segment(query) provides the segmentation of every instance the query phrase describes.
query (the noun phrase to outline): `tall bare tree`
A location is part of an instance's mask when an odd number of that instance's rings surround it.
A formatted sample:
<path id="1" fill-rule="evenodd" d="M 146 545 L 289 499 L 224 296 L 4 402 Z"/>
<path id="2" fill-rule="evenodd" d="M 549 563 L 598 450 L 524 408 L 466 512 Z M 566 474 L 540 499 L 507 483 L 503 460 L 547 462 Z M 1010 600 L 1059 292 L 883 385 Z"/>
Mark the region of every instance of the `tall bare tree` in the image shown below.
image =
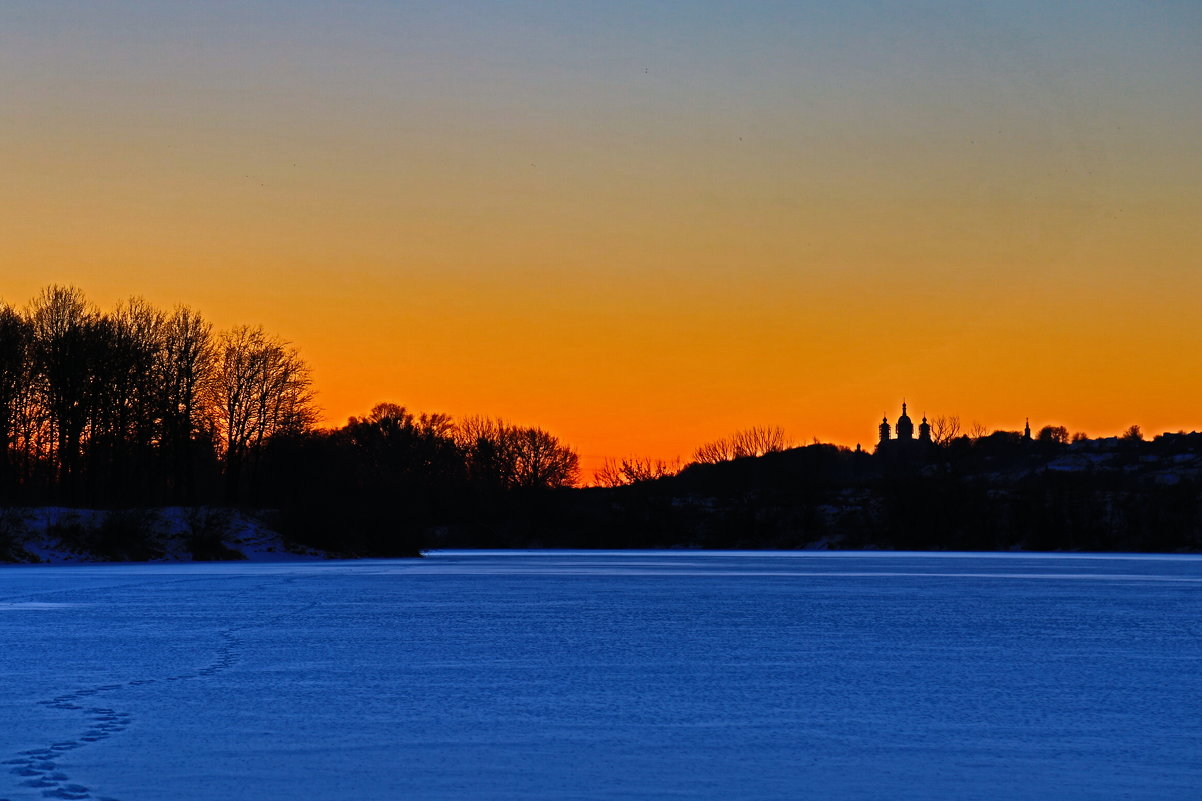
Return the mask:
<path id="1" fill-rule="evenodd" d="M 89 434 L 88 450 L 91 484 L 103 483 L 112 488 L 111 493 L 142 496 L 154 470 L 153 450 L 161 432 L 161 379 L 156 370 L 163 345 L 164 314 L 144 300 L 136 297 L 119 303 L 111 314 L 99 316 L 96 325 L 97 364 L 94 385 L 96 406 Z"/>
<path id="2" fill-rule="evenodd" d="M 297 350 L 277 336 L 269 335 L 260 327 L 253 328 L 243 325 L 219 335 L 217 364 L 210 386 L 226 468 L 227 495 L 231 501 L 237 499 L 243 470 L 253 453 L 271 437 L 281 433 L 306 431 L 316 422 L 317 414 L 309 369 Z"/>
<path id="3" fill-rule="evenodd" d="M 174 442 L 183 442 L 208 436 L 213 426 L 212 411 L 207 404 L 204 389 L 213 382 L 216 365 L 216 349 L 211 326 L 199 313 L 185 306 L 178 306 L 165 321 L 163 332 L 163 343 L 158 370 L 162 380 L 165 439 Z"/>
<path id="4" fill-rule="evenodd" d="M 173 489 L 178 500 L 194 501 L 196 489 L 194 467 L 201 457 L 212 452 L 216 422 L 215 413 L 206 389 L 212 386 L 215 376 L 217 351 L 210 323 L 197 311 L 181 304 L 166 318 L 163 328 L 163 345 L 159 355 L 157 371 L 161 381 L 162 432 L 161 445 L 171 469 Z"/>
<path id="5" fill-rule="evenodd" d="M 0 501 L 9 499 L 17 481 L 14 466 L 21 459 L 16 452 L 19 440 L 22 416 L 27 405 L 30 386 L 30 348 L 32 332 L 29 322 L 16 309 L 4 304 L 0 309 Z"/>
<path id="6" fill-rule="evenodd" d="M 33 380 L 49 422 L 53 452 L 49 456 L 57 464 L 59 483 L 70 496 L 76 493 L 83 442 L 97 407 L 98 371 L 102 354 L 101 317 L 78 288 L 52 285 L 41 292 L 30 304 L 28 314 L 32 329 Z"/>

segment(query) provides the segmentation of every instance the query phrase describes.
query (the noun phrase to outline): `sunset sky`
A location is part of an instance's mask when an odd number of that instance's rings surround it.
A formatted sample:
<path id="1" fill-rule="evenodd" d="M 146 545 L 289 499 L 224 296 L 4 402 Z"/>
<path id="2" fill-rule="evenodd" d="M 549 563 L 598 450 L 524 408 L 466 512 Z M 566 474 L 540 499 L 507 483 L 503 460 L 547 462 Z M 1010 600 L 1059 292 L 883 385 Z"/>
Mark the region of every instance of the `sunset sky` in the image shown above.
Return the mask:
<path id="1" fill-rule="evenodd" d="M 1153 2 L 428 2 L 138 2 L 7 0 L 0 7 L 0 299 L 22 305 L 47 283 L 77 284 L 102 308 L 135 293 L 165 308 L 184 301 L 221 326 L 257 322 L 297 344 L 313 368 L 328 425 L 388 400 L 422 411 L 485 413 L 549 429 L 579 449 L 589 469 L 606 456 L 686 457 L 700 443 L 749 425 L 780 425 L 799 440 L 871 445 L 883 410 L 895 419 L 904 396 L 914 416 L 954 413 L 993 429 L 1062 424 L 1098 437 L 1138 422 L 1147 432 L 1202 429 L 1202 10 L 1197 0 Z"/>

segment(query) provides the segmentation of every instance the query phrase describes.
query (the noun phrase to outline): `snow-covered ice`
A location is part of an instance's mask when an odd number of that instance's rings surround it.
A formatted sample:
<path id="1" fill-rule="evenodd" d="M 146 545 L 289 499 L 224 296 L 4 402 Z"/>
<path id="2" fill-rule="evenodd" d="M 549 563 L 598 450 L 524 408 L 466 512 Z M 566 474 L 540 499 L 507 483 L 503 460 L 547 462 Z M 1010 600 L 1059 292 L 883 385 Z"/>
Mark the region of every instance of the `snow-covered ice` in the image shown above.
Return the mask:
<path id="1" fill-rule="evenodd" d="M 1196 799 L 1202 796 L 1202 558 L 1186 556 L 642 552 L 442 552 L 414 561 L 251 563 L 0 567 L 0 799 L 70 798 L 139 801 L 274 799 L 863 799 Z"/>

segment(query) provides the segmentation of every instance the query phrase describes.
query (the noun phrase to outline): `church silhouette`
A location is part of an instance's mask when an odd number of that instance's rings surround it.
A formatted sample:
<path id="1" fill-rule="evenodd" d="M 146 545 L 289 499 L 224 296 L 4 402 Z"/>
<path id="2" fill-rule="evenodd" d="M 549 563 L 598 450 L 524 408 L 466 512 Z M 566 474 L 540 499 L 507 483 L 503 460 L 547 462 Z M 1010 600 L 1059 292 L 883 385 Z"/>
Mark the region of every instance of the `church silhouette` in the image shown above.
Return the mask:
<path id="1" fill-rule="evenodd" d="M 879 439 L 876 449 L 878 453 L 887 451 L 892 452 L 907 452 L 924 449 L 932 445 L 931 434 L 931 428 L 925 416 L 919 425 L 917 440 L 915 436 L 914 425 L 907 413 L 907 404 L 903 400 L 902 407 L 902 412 L 896 423 L 896 437 L 891 439 L 891 433 L 893 429 L 888 422 L 887 416 L 883 416 L 879 429 Z"/>
<path id="2" fill-rule="evenodd" d="M 932 428 L 924 414 L 921 423 L 917 427 L 917 437 L 915 437 L 915 427 L 907 412 L 907 403 L 903 401 L 901 415 L 894 426 L 890 425 L 887 416 L 883 416 L 878 428 L 879 436 L 875 453 L 894 457 L 904 457 L 902 461 L 911 461 L 910 457 L 923 456 L 931 456 L 937 451 L 936 443 L 932 438 Z M 999 438 L 1029 443 L 1033 441 L 1029 418 L 1027 418 L 1022 432 L 996 431 L 988 437 L 982 435 L 970 437 L 972 439 L 994 439 Z M 945 433 L 944 438 L 937 444 L 944 445 L 948 444 Z M 958 439 L 971 439 L 966 435 L 960 435 Z M 1065 432 L 1065 442 L 1067 442 L 1067 432 Z"/>

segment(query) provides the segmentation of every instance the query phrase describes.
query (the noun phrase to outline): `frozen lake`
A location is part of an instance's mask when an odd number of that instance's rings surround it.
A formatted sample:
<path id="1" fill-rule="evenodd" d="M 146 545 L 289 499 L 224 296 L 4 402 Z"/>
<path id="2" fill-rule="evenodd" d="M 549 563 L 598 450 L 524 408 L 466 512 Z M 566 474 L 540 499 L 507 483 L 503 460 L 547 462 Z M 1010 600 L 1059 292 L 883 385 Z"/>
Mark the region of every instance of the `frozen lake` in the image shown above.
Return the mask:
<path id="1" fill-rule="evenodd" d="M 125 801 L 491 799 L 1032 799 L 1202 799 L 1202 558 L 1166 556 L 625 552 L 443 552 L 415 561 L 0 568 L 0 799 L 87 798 Z"/>

